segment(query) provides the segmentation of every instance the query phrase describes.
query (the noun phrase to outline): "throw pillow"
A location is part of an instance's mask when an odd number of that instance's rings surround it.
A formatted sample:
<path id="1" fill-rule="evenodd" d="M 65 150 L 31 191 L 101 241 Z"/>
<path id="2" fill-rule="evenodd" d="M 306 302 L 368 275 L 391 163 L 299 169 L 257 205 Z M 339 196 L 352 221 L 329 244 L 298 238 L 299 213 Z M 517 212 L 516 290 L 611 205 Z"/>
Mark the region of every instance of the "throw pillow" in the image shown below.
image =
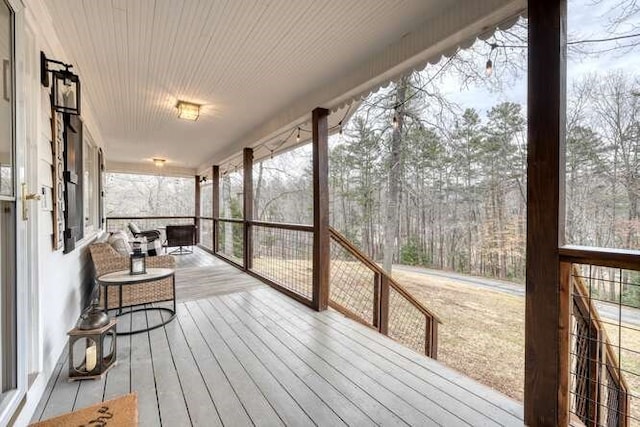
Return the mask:
<path id="1" fill-rule="evenodd" d="M 159 255 L 161 254 L 162 246 L 160 239 L 157 239 L 153 241 L 146 244 L 147 254 L 150 256 L 154 256 Z"/>
<path id="2" fill-rule="evenodd" d="M 127 256 L 133 251 L 129 243 L 127 234 L 123 231 L 119 231 L 113 233 L 109 238 L 108 242 L 120 255 Z"/>
<path id="3" fill-rule="evenodd" d="M 100 233 L 97 238 L 96 237 L 95 243 L 108 243 L 108 242 L 110 235 L 109 233 L 105 232 L 100 232 Z"/>

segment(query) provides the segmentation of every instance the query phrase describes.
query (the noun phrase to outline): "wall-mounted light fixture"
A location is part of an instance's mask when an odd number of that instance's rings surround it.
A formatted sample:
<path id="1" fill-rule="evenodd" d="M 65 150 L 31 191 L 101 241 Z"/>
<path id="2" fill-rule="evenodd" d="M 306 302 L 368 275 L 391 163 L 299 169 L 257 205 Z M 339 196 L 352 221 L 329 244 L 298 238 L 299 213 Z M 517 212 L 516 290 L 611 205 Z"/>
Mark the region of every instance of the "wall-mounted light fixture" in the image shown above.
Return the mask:
<path id="1" fill-rule="evenodd" d="M 81 87 L 79 77 L 70 70 L 73 66 L 60 61 L 48 59 L 45 54 L 41 50 L 41 84 L 45 87 L 49 87 L 49 73 L 52 74 L 53 81 L 51 101 L 54 109 L 59 112 L 80 115 L 81 107 Z M 53 64 L 56 68 L 48 68 Z"/>
<path id="2" fill-rule="evenodd" d="M 176 107 L 178 110 L 178 117 L 182 119 L 195 121 L 199 118 L 200 105 L 198 104 L 188 102 L 179 100 L 177 103 Z"/>
<path id="3" fill-rule="evenodd" d="M 165 159 L 157 158 L 153 158 L 152 160 L 155 166 L 158 167 L 163 167 L 166 161 Z"/>

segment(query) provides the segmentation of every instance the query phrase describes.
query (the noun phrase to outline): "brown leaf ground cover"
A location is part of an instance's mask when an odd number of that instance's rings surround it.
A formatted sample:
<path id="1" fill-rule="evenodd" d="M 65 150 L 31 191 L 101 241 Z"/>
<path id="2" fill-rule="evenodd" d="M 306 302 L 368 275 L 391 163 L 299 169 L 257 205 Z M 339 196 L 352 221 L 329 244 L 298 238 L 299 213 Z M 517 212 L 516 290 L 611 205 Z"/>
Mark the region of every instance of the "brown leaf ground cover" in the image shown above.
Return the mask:
<path id="1" fill-rule="evenodd" d="M 524 370 L 524 298 L 485 289 L 480 289 L 443 278 L 427 278 L 423 275 L 407 272 L 397 272 L 392 275 L 417 298 L 438 315 L 444 323 L 439 328 L 438 360 L 443 363 L 465 374 L 518 400 L 523 401 Z"/>
<path id="2" fill-rule="evenodd" d="M 439 329 L 439 361 L 517 400 L 523 401 L 524 371 L 524 298 L 486 289 L 481 289 L 445 278 L 427 278 L 423 275 L 407 272 L 395 272 L 394 277 L 416 297 L 439 316 L 443 322 Z M 640 361 L 640 330 L 636 326 L 626 325 L 621 329 L 611 324 L 605 324 L 611 341 L 615 346 L 621 340 L 623 348 L 636 350 L 622 350 L 616 354 L 621 360 L 621 367 L 631 392 L 631 407 L 632 419 L 630 425 L 640 425 L 640 405 L 636 396 L 640 391 Z"/>

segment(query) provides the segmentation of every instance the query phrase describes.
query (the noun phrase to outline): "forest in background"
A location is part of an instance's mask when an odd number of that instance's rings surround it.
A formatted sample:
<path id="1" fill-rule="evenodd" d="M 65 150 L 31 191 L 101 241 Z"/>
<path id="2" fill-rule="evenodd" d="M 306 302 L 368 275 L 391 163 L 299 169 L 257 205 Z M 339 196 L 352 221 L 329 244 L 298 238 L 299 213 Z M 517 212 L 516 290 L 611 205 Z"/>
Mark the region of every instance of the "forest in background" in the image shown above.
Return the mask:
<path id="1" fill-rule="evenodd" d="M 521 19 L 515 26 L 437 63 L 402 79 L 362 100 L 330 141 L 331 223 L 373 258 L 385 264 L 399 263 L 439 268 L 523 282 L 525 270 L 526 212 L 526 102 L 512 89 L 522 84 L 526 72 L 526 20 Z M 592 246 L 638 249 L 639 245 L 640 160 L 638 155 L 640 82 L 633 69 L 611 68 L 573 74 L 570 66 L 567 85 L 566 222 L 567 243 Z M 311 153 L 308 145 L 254 164 L 255 216 L 262 221 L 311 223 Z M 222 175 L 221 217 L 239 218 L 242 211 L 242 169 Z M 494 95 L 494 105 L 487 105 L 486 99 L 461 98 L 459 94 L 477 86 Z M 175 212 L 177 208 L 155 205 L 149 200 L 141 203 L 150 212 Z M 203 186 L 203 215 L 210 215 L 210 185 Z M 587 57 L 594 53 L 576 43 L 569 52 L 574 57 Z M 485 76 L 485 59 L 492 59 L 492 76 Z M 114 197 L 113 212 L 125 209 L 119 197 Z M 169 205 L 189 203 L 179 197 L 171 197 Z M 632 54 L 635 45 L 624 46 L 624 55 Z"/>
<path id="2" fill-rule="evenodd" d="M 526 105 L 511 101 L 498 102 L 485 111 L 456 103 L 439 90 L 439 81 L 432 77 L 437 71 L 416 73 L 364 100 L 340 133 L 331 137 L 330 158 L 331 223 L 374 259 L 385 262 L 385 248 L 389 247 L 392 262 L 454 270 L 460 272 L 523 281 L 525 272 L 526 213 Z M 590 246 L 637 249 L 639 245 L 640 160 L 638 156 L 640 85 L 635 75 L 621 70 L 594 73 L 571 80 L 568 86 L 566 165 L 566 243 Z M 308 145 L 254 166 L 256 216 L 261 220 L 278 222 L 311 223 L 311 154 Z M 239 217 L 241 213 L 242 170 L 223 176 L 223 216 Z"/>

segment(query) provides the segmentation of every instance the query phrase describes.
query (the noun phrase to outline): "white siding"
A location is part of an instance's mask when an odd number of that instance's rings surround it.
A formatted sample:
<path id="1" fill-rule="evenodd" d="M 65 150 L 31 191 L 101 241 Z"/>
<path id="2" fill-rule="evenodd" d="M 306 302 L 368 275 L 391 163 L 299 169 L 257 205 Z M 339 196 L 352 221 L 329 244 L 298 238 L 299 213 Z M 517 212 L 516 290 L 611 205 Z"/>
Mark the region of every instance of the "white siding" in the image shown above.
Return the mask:
<path id="1" fill-rule="evenodd" d="M 33 249 L 38 253 L 38 265 L 39 334 L 41 341 L 39 345 L 41 371 L 32 383 L 27 394 L 27 400 L 14 424 L 19 426 L 28 424 L 34 410 L 39 401 L 59 357 L 67 347 L 67 331 L 72 328 L 79 315 L 93 277 L 93 267 L 86 247 L 96 235 L 85 236 L 84 240 L 78 243 L 75 250 L 68 254 L 52 250 L 53 218 L 53 210 L 41 203 L 32 212 L 38 215 L 38 247 Z M 32 188 L 40 190 L 43 188 L 52 189 L 53 185 L 52 172 L 53 156 L 51 144 L 51 134 L 49 96 L 48 89 L 39 85 L 38 97 L 25 104 L 38 106 L 39 113 L 36 120 L 37 148 L 37 183 L 31 183 Z M 37 51 L 25 52 L 29 55 L 38 55 L 40 50 L 44 51 L 48 57 L 64 60 L 66 56 L 60 48 L 55 36 L 51 32 L 51 23 L 41 13 L 38 0 L 27 5 L 27 22 L 35 33 Z M 88 116 L 90 122 L 90 112 L 87 106 L 83 104 L 83 117 Z M 92 131 L 96 144 L 102 146 L 102 140 Z"/>

